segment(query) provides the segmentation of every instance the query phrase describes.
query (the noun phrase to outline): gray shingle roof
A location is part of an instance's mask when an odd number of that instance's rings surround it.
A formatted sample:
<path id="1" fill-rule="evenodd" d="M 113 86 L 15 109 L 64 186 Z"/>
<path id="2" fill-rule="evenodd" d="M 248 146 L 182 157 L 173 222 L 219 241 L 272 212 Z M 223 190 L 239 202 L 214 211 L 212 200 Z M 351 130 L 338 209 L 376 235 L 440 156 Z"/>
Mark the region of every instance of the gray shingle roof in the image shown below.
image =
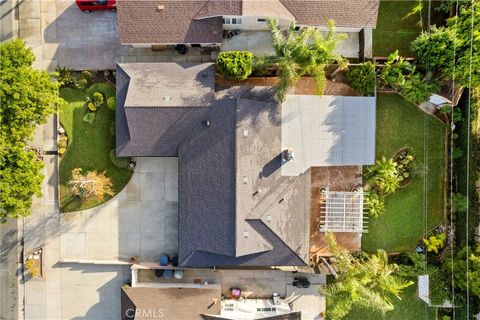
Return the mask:
<path id="1" fill-rule="evenodd" d="M 207 117 L 211 122 L 211 126 L 197 129 L 180 147 L 179 156 L 179 252 L 181 264 L 185 266 L 232 266 L 304 265 L 308 257 L 308 219 L 310 211 L 310 173 L 295 177 L 281 177 L 280 166 L 274 163 L 281 151 L 280 106 L 271 100 L 261 101 L 272 96 L 271 88 L 249 90 L 234 88 L 217 101 Z M 261 191 L 254 195 L 260 187 Z"/>
<path id="2" fill-rule="evenodd" d="M 172 43 L 222 43 L 222 15 L 242 16 L 270 16 L 294 19 L 301 25 L 326 26 L 328 20 L 333 19 L 338 27 L 364 28 L 363 27 L 376 27 L 379 4 L 379 0 L 237 0 L 191 0 L 187 1 L 165 0 L 159 2 L 147 0 L 117 0 L 118 22 L 121 43 L 163 44 Z M 159 4 L 164 6 L 164 10 L 156 10 Z"/>
<path id="3" fill-rule="evenodd" d="M 195 126 L 200 127 L 203 120 L 214 100 L 214 64 L 141 63 L 133 63 L 131 64 L 118 64 L 117 69 L 117 97 L 116 120 L 116 144 L 117 154 L 121 156 L 176 156 L 178 152 L 178 146 Z"/>

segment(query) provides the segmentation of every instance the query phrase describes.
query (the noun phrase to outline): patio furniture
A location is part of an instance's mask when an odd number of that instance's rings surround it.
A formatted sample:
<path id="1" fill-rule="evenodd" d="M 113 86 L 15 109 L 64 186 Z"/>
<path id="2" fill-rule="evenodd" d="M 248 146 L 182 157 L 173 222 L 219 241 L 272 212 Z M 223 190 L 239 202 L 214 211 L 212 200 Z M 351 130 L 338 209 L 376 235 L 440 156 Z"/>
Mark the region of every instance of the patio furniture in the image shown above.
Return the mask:
<path id="1" fill-rule="evenodd" d="M 230 290 L 231 298 L 234 299 L 239 299 L 241 296 L 241 289 L 237 288 L 231 288 Z"/>
<path id="2" fill-rule="evenodd" d="M 179 279 L 178 280 L 183 278 L 183 270 L 179 269 L 177 269 L 174 271 L 174 275 L 175 279 Z"/>
<path id="3" fill-rule="evenodd" d="M 163 269 L 155 269 L 154 273 L 156 277 L 161 278 L 163 277 L 164 271 Z"/>
<path id="4" fill-rule="evenodd" d="M 160 266 L 167 266 L 169 262 L 169 256 L 167 255 L 163 255 L 160 257 L 159 264 L 160 262 Z"/>
<path id="5" fill-rule="evenodd" d="M 163 278 L 166 279 L 171 279 L 173 276 L 173 271 L 170 269 L 165 269 L 163 273 Z"/>

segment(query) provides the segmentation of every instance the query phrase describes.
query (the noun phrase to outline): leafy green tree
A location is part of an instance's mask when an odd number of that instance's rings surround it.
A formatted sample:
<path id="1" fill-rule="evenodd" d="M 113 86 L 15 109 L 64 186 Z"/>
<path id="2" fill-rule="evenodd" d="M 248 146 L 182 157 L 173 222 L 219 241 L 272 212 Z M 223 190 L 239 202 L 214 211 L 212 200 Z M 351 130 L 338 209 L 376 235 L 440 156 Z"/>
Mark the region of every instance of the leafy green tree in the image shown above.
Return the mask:
<path id="1" fill-rule="evenodd" d="M 384 250 L 378 250 L 376 254 L 366 256 L 363 258 L 355 258 L 347 251 L 338 245 L 334 236 L 332 233 L 327 233 L 327 242 L 332 253 L 337 263 L 338 272 L 338 276 L 335 282 L 328 284 L 326 288 L 322 289 L 322 293 L 327 296 L 327 317 L 334 320 L 343 319 L 353 308 L 365 308 L 377 311 L 384 314 L 394 309 L 392 301 L 393 298 L 401 299 L 400 295 L 405 288 L 413 284 L 413 282 L 404 280 L 396 274 L 398 270 L 397 264 L 388 264 L 388 256 Z"/>
<path id="2" fill-rule="evenodd" d="M 407 79 L 406 79 L 401 88 L 400 91 L 406 100 L 414 104 L 418 104 L 422 102 L 428 101 L 432 93 L 437 91 L 440 87 L 439 83 L 435 81 L 428 81 L 423 78 L 419 73 L 414 73 Z"/>
<path id="3" fill-rule="evenodd" d="M 464 2 L 457 16 L 449 19 L 447 25 L 454 33 L 458 42 L 457 53 L 457 63 L 455 69 L 455 76 L 462 86 L 470 87 L 470 70 L 471 72 L 471 88 L 480 87 L 480 1 L 473 1 Z"/>
<path id="4" fill-rule="evenodd" d="M 280 81 L 277 87 L 277 100 L 283 101 L 289 88 L 293 87 L 301 76 L 307 75 L 312 76 L 316 82 L 317 94 L 323 94 L 326 83 L 325 70 L 325 65 L 330 63 L 337 62 L 342 68 L 346 67 L 346 61 L 336 51 L 337 46 L 346 38 L 346 34 L 336 34 L 333 20 L 328 21 L 328 30 L 325 38 L 320 31 L 314 28 L 304 28 L 300 31 L 296 30 L 295 22 L 291 23 L 285 32 L 280 30 L 277 19 L 269 19 L 268 24 L 272 33 L 272 44 L 277 57 L 280 71 Z"/>
<path id="5" fill-rule="evenodd" d="M 0 222 L 5 223 L 8 218 L 15 218 L 28 216 L 31 212 L 32 196 L 41 196 L 41 184 L 44 177 L 42 173 L 43 163 L 39 161 L 36 155 L 33 151 L 27 151 L 21 146 L 8 146 L 6 150 L 2 148 L 0 158 Z"/>
<path id="6" fill-rule="evenodd" d="M 243 80 L 247 78 L 252 72 L 253 62 L 253 55 L 251 52 L 243 51 L 223 51 L 225 52 L 220 52 L 217 58 L 217 63 L 223 76 L 229 79 L 238 80 Z"/>
<path id="7" fill-rule="evenodd" d="M 33 151 L 27 151 L 27 144 L 31 139 L 37 126 L 46 122 L 46 118 L 55 111 L 56 105 L 62 102 L 58 95 L 58 83 L 52 81 L 50 75 L 46 72 L 33 69 L 34 56 L 30 49 L 26 48 L 22 40 L 14 40 L 0 45 L 0 60 L 1 64 L 0 73 L 0 178 L 0 221 L 5 222 L 8 217 L 23 217 L 29 215 L 33 195 L 40 195 L 43 178 L 41 171 L 42 163 Z"/>
<path id="8" fill-rule="evenodd" d="M 467 290 L 467 272 L 468 274 L 468 284 L 470 292 L 477 300 L 480 298 L 480 244 L 478 244 L 474 247 L 468 247 L 469 255 L 467 256 L 467 246 L 464 247 L 456 253 L 453 262 L 453 266 L 454 274 L 453 272 L 455 286 L 463 292 Z M 452 263 L 449 259 L 445 261 L 444 267 L 446 272 L 451 272 Z M 467 258 L 469 259 L 468 273 L 467 270 Z"/>
<path id="9" fill-rule="evenodd" d="M 410 46 L 411 51 L 416 57 L 418 62 L 424 66 L 429 70 L 434 70 L 446 75 L 451 75 L 452 67 L 454 63 L 454 49 L 458 44 L 458 40 L 456 38 L 454 30 L 450 28 L 432 26 L 429 32 L 424 32 L 413 41 Z"/>
<path id="10" fill-rule="evenodd" d="M 350 68 L 347 73 L 347 78 L 350 82 L 352 87 L 355 91 L 361 95 L 367 95 L 375 91 L 376 71 L 376 66 L 373 62 L 368 61 L 357 66 Z"/>
<path id="11" fill-rule="evenodd" d="M 389 55 L 386 62 L 384 66 L 379 74 L 379 78 L 385 86 L 398 90 L 403 86 L 407 78 L 415 71 L 415 67 L 411 63 L 407 61 L 400 55 L 398 50 Z"/>

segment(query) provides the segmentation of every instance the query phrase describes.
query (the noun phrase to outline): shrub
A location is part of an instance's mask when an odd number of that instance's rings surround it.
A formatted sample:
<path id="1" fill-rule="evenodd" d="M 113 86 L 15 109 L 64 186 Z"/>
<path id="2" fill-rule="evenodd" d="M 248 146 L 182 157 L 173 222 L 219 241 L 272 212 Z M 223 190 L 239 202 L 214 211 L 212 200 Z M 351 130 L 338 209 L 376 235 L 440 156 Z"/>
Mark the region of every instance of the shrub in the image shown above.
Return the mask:
<path id="1" fill-rule="evenodd" d="M 35 261 L 32 259 L 27 259 L 25 262 L 25 269 L 32 277 L 36 277 L 40 276 L 40 272 L 36 266 L 35 265 Z"/>
<path id="2" fill-rule="evenodd" d="M 348 70 L 347 74 L 347 78 L 350 82 L 352 87 L 355 91 L 361 95 L 367 95 L 370 93 L 374 92 L 375 88 L 376 73 L 375 68 L 376 70 L 376 65 L 370 61 L 365 63 L 364 63 L 359 66 L 355 66 Z"/>
<path id="3" fill-rule="evenodd" d="M 384 199 L 380 197 L 379 196 L 378 194 L 372 191 L 364 196 L 364 201 L 370 216 L 374 217 L 378 217 L 383 214 L 385 210 Z"/>
<path id="4" fill-rule="evenodd" d="M 463 117 L 461 109 L 460 110 L 457 106 L 453 111 L 453 119 L 452 119 L 454 123 L 457 123 L 463 121 Z"/>
<path id="5" fill-rule="evenodd" d="M 93 82 L 92 81 L 92 73 L 90 71 L 86 70 L 81 72 L 81 78 L 85 79 L 89 83 Z"/>
<path id="6" fill-rule="evenodd" d="M 254 56 L 253 59 L 252 74 L 256 76 L 264 76 L 268 74 L 269 73 L 267 69 L 268 67 L 272 66 L 275 57 L 265 56 Z"/>
<path id="7" fill-rule="evenodd" d="M 253 62 L 253 55 L 251 52 L 243 51 L 227 51 L 223 52 L 220 52 L 217 59 L 217 63 L 223 76 L 230 79 L 237 80 L 243 80 L 247 78 L 252 72 Z"/>
<path id="8" fill-rule="evenodd" d="M 394 193 L 398 187 L 400 182 L 398 169 L 397 168 L 397 163 L 392 160 L 394 159 L 387 159 L 383 156 L 382 159 L 376 161 L 375 165 L 368 168 L 365 177 L 367 181 L 371 184 L 373 189 L 376 190 L 379 196 L 382 197 L 386 195 Z"/>
<path id="9" fill-rule="evenodd" d="M 62 156 L 66 150 L 68 140 L 67 136 L 63 135 L 57 139 L 57 144 L 58 152 L 59 156 Z"/>
<path id="10" fill-rule="evenodd" d="M 411 75 L 409 79 L 406 79 L 400 89 L 402 94 L 406 100 L 414 104 L 419 104 L 423 102 L 428 101 L 432 93 L 437 92 L 440 86 L 438 82 L 432 81 L 428 81 L 422 78 L 419 73 L 416 73 Z"/>
<path id="11" fill-rule="evenodd" d="M 87 105 L 88 109 L 93 112 L 94 112 L 98 109 L 97 108 L 93 102 L 88 102 Z"/>
<path id="12" fill-rule="evenodd" d="M 107 99 L 107 105 L 109 109 L 114 110 L 115 110 L 116 104 L 116 98 L 112 96 Z"/>
<path id="13" fill-rule="evenodd" d="M 55 69 L 55 76 L 57 80 L 61 87 L 76 87 L 77 85 L 77 81 L 73 74 L 73 69 L 67 67 L 63 67 L 57 66 Z"/>
<path id="14" fill-rule="evenodd" d="M 112 149 L 110 152 L 110 158 L 115 167 L 120 168 L 125 168 L 129 165 L 130 161 L 130 158 L 128 157 L 117 157 L 116 154 L 116 149 Z"/>
<path id="15" fill-rule="evenodd" d="M 429 252 L 434 251 L 432 252 L 438 253 L 439 249 L 444 247 L 444 242 L 446 237 L 444 233 L 440 233 L 437 235 L 433 235 L 428 238 L 424 238 L 423 241 L 427 247 L 427 251 Z"/>
<path id="16" fill-rule="evenodd" d="M 453 159 L 456 160 L 457 160 L 463 157 L 464 155 L 464 151 L 463 149 L 459 147 L 455 147 L 453 150 L 452 155 Z"/>
<path id="17" fill-rule="evenodd" d="M 104 102 L 104 98 L 102 93 L 98 92 L 94 92 L 92 95 L 93 101 L 94 104 L 97 108 L 102 106 Z"/>
<path id="18" fill-rule="evenodd" d="M 84 121 L 91 124 L 92 123 L 94 122 L 95 118 L 95 113 L 92 112 L 88 112 L 88 114 L 87 112 L 83 118 L 83 122 Z"/>
<path id="19" fill-rule="evenodd" d="M 452 211 L 456 213 L 457 212 L 466 212 L 468 208 L 468 206 L 467 197 L 462 194 L 458 193 L 455 193 L 452 198 Z"/>
<path id="20" fill-rule="evenodd" d="M 78 81 L 76 85 L 77 88 L 81 90 L 85 90 L 89 85 L 88 81 L 85 79 L 82 79 L 78 80 Z"/>

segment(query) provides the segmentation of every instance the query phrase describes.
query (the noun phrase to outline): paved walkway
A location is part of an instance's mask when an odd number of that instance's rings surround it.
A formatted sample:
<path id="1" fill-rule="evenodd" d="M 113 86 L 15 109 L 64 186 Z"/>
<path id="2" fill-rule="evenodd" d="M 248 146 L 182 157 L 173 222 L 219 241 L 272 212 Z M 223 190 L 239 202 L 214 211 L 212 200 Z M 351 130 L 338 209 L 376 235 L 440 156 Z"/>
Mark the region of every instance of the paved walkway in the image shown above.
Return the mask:
<path id="1" fill-rule="evenodd" d="M 166 253 L 172 255 L 178 254 L 178 171 L 177 158 L 138 158 L 135 171 L 126 187 L 116 196 L 107 202 L 95 208 L 77 212 L 61 214 L 61 227 L 67 231 L 62 233 L 60 242 L 61 248 L 60 259 L 83 260 L 127 260 L 134 255 L 138 260 L 152 262 L 157 261 L 162 254 Z"/>

